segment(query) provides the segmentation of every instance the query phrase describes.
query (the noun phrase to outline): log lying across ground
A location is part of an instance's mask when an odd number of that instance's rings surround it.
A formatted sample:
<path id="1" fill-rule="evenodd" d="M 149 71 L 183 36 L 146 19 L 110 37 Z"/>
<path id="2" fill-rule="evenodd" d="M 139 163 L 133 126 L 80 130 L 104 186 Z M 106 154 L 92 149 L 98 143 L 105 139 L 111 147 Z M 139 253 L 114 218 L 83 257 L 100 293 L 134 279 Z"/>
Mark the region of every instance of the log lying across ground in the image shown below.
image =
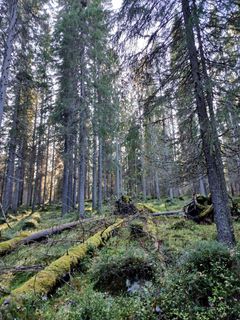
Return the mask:
<path id="1" fill-rule="evenodd" d="M 160 212 L 156 212 L 152 213 L 153 218 L 154 217 L 159 216 L 183 216 L 186 214 L 181 210 L 175 210 L 177 211 L 172 211 Z"/>
<path id="2" fill-rule="evenodd" d="M 6 223 L 5 223 L 1 225 L 0 226 L 0 232 L 9 228 L 9 226 L 12 227 L 17 223 L 18 223 L 22 220 L 27 218 L 28 217 L 32 215 L 32 212 L 28 212 L 17 216 L 14 216 L 14 220 L 12 222 L 12 219 Z"/>
<path id="3" fill-rule="evenodd" d="M 40 241 L 55 234 L 60 233 L 63 231 L 71 229 L 80 225 L 87 222 L 104 220 L 106 218 L 101 218 L 95 219 L 91 218 L 82 220 L 75 221 L 57 226 L 56 226 L 43 230 L 33 233 L 27 232 L 23 232 L 18 235 L 18 236 L 6 241 L 1 242 L 0 245 L 0 256 L 2 256 L 9 253 L 17 248 L 18 246 Z"/>
<path id="4" fill-rule="evenodd" d="M 154 208 L 147 204 L 141 203 L 140 203 L 136 206 L 141 210 L 143 208 L 149 211 L 152 215 L 153 216 L 181 216 L 185 215 L 184 211 L 180 210 L 171 211 L 159 212 Z"/>
<path id="5" fill-rule="evenodd" d="M 68 274 L 75 268 L 79 265 L 80 261 L 85 257 L 90 249 L 95 249 L 100 246 L 105 244 L 105 241 L 109 239 L 114 231 L 120 227 L 121 227 L 125 220 L 121 219 L 115 223 L 104 230 L 98 232 L 94 235 L 90 237 L 87 241 L 77 246 L 68 249 L 67 253 L 58 259 L 53 262 L 43 270 L 39 272 L 22 285 L 12 291 L 10 295 L 4 302 L 5 305 L 10 303 L 13 301 L 17 302 L 21 302 L 24 297 L 31 295 L 37 295 L 44 296 L 50 293 L 56 286 L 60 280 L 64 278 Z"/>

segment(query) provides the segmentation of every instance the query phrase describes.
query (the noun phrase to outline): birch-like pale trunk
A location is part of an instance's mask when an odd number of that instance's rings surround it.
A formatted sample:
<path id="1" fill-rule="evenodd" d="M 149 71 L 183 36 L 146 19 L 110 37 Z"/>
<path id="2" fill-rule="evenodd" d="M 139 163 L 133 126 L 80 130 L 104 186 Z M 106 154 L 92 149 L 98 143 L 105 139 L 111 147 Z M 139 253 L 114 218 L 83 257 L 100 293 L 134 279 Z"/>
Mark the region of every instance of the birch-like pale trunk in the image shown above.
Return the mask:
<path id="1" fill-rule="evenodd" d="M 18 4 L 18 0 L 8 0 L 9 4 L 9 26 L 7 30 L 7 37 L 4 50 L 4 54 L 2 66 L 1 70 L 0 87 L 0 128 L 2 125 L 3 113 L 6 97 L 6 93 L 8 85 L 9 79 L 9 74 L 11 62 L 12 60 L 13 46 L 16 33 L 17 15 Z"/>

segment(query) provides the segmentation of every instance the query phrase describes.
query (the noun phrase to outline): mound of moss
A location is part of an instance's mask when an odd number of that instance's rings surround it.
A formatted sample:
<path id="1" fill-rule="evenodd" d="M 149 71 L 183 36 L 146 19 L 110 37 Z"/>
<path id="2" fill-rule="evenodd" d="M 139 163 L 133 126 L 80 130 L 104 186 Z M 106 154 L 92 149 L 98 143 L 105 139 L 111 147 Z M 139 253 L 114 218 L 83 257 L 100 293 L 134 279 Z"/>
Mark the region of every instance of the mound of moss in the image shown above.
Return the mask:
<path id="1" fill-rule="evenodd" d="M 213 241 L 201 241 L 181 256 L 174 270 L 168 272 L 162 285 L 160 301 L 161 308 L 164 310 L 165 319 L 203 320 L 204 319 L 209 320 L 219 319 L 217 320 L 238 319 L 240 312 L 240 262 L 238 256 L 220 243 Z"/>
<path id="2" fill-rule="evenodd" d="M 107 292 L 113 295 L 117 295 L 128 291 L 129 287 L 134 283 L 142 283 L 151 280 L 154 276 L 155 271 L 154 264 L 149 257 L 143 254 L 139 253 L 134 255 L 130 251 L 123 255 L 116 255 L 110 256 L 100 260 L 93 266 L 92 273 L 92 277 L 95 283 L 94 288 L 98 290 L 103 292 Z"/>
<path id="3" fill-rule="evenodd" d="M 139 220 L 134 220 L 130 223 L 129 227 L 130 231 L 130 234 L 133 239 L 138 238 L 144 237 L 146 234 L 144 230 L 144 225 L 143 221 Z"/>
<path id="4" fill-rule="evenodd" d="M 32 218 L 28 219 L 25 221 L 24 222 L 22 226 L 22 230 L 33 229 L 37 229 L 38 227 L 39 222 L 41 221 L 41 217 L 39 213 L 35 213 L 30 217 Z"/>

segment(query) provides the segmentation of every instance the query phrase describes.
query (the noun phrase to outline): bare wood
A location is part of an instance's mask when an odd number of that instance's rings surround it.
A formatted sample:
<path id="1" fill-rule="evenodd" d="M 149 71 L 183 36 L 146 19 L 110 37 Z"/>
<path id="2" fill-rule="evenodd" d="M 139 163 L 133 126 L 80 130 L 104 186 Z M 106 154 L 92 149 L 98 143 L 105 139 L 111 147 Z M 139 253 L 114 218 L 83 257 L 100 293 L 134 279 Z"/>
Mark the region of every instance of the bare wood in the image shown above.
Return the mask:
<path id="1" fill-rule="evenodd" d="M 168 216 L 177 215 L 179 216 L 184 215 L 186 214 L 182 211 L 167 211 L 163 212 L 156 212 L 152 213 L 152 216 Z"/>
<path id="2" fill-rule="evenodd" d="M 42 265 L 34 265 L 30 266 L 23 266 L 11 267 L 1 268 L 0 273 L 1 274 L 11 273 L 24 272 L 38 271 L 42 270 L 44 266 Z"/>

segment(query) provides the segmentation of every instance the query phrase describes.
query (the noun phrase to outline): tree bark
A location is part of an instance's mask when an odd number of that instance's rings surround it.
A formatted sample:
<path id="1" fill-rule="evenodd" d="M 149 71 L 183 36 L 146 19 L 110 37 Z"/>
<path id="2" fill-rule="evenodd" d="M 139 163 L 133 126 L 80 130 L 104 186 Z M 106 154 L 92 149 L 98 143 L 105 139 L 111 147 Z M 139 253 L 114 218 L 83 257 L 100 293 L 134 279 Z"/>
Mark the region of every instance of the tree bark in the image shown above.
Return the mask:
<path id="1" fill-rule="evenodd" d="M 80 145 L 79 166 L 79 194 L 78 205 L 79 205 L 78 209 L 79 215 L 80 217 L 84 217 L 84 211 L 85 207 L 84 205 L 85 197 L 85 193 L 86 173 L 86 162 L 87 142 L 86 119 L 85 112 L 84 110 L 81 120 L 80 129 Z"/>
<path id="2" fill-rule="evenodd" d="M 217 133 L 216 125 L 212 105 L 212 97 L 207 90 L 204 90 L 204 84 L 207 89 L 208 83 L 204 83 L 204 80 L 206 81 L 206 76 L 202 78 L 198 58 L 198 54 L 195 41 L 193 27 L 193 19 L 190 8 L 189 0 L 181 0 L 186 36 L 188 53 L 191 67 L 191 71 L 194 83 L 194 90 L 197 108 L 197 112 L 198 116 L 204 153 L 207 167 L 209 186 L 211 192 L 215 215 L 215 220 L 217 228 L 218 240 L 231 247 L 235 244 L 235 241 L 231 218 L 230 207 L 228 201 L 228 197 L 225 180 L 221 155 L 220 144 Z M 209 107 L 211 122 L 210 120 L 207 111 L 207 103 Z M 207 92 L 205 97 L 205 91 Z"/>
<path id="3" fill-rule="evenodd" d="M 17 14 L 18 0 L 9 0 L 9 26 L 7 32 L 7 36 L 4 54 L 3 62 L 1 70 L 0 89 L 0 128 L 2 124 L 3 113 L 6 97 L 6 92 L 8 84 L 9 78 L 9 74 L 12 57 L 14 39 L 15 39 L 16 32 Z"/>
<path id="4" fill-rule="evenodd" d="M 103 138 L 99 137 L 99 141 L 98 158 L 98 191 L 97 208 L 98 213 L 101 213 L 102 209 L 102 177 L 103 173 L 102 158 L 102 139 Z"/>
<path id="5" fill-rule="evenodd" d="M 97 209 L 97 136 L 95 130 L 97 129 L 93 128 L 93 148 L 92 163 L 93 167 L 92 172 L 92 209 L 95 210 Z M 94 127 L 94 122 L 93 125 Z"/>

